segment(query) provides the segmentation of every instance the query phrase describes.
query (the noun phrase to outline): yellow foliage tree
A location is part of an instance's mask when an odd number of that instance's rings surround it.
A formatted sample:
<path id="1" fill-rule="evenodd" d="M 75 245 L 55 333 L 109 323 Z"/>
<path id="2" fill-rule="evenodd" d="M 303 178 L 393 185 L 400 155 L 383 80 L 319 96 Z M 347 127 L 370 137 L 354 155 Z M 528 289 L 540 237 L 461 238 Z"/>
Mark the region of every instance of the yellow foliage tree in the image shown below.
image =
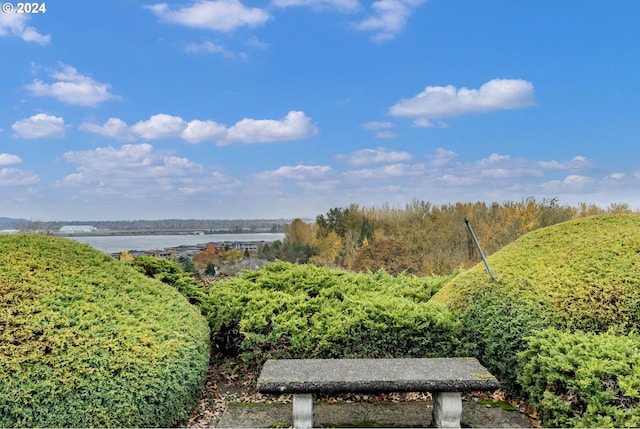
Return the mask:
<path id="1" fill-rule="evenodd" d="M 318 254 L 311 257 L 310 262 L 317 265 L 324 266 L 331 266 L 335 264 L 337 259 L 340 254 L 342 247 L 342 240 L 334 231 L 330 231 L 326 236 L 317 238 L 315 241 L 315 246 L 318 250 Z"/>
<path id="2" fill-rule="evenodd" d="M 293 222 L 285 227 L 285 241 L 292 243 L 298 243 L 304 245 L 313 245 L 314 239 L 314 224 L 308 224 L 298 218 L 293 220 Z"/>
<path id="3" fill-rule="evenodd" d="M 133 259 L 133 257 L 128 250 L 122 250 L 119 255 L 119 260 L 122 262 L 131 262 Z"/>

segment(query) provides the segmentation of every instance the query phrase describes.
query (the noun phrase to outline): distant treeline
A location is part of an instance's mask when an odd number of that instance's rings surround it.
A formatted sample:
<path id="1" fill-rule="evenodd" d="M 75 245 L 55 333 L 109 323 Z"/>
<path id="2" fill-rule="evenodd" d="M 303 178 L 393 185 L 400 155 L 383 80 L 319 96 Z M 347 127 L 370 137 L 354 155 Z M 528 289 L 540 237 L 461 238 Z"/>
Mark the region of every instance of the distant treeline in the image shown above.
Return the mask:
<path id="1" fill-rule="evenodd" d="M 387 205 L 367 209 L 354 203 L 346 208 L 334 208 L 316 218 L 315 222 L 305 222 L 296 218 L 285 230 L 286 237 L 283 243 L 276 242 L 262 249 L 262 256 L 267 258 L 326 266 L 335 266 L 357 271 L 375 271 L 381 268 L 392 274 L 404 272 L 418 275 L 449 274 L 458 269 L 470 267 L 480 261 L 479 253 L 475 247 L 464 220 L 468 219 L 485 254 L 489 255 L 526 233 L 536 229 L 581 217 L 610 212 L 619 213 L 632 212 L 627 204 L 614 204 L 605 209 L 593 204 L 582 203 L 576 206 L 559 205 L 557 198 L 537 201 L 533 196 L 518 202 L 488 203 L 483 202 L 436 205 L 420 200 L 414 200 L 403 208 L 393 208 Z"/>

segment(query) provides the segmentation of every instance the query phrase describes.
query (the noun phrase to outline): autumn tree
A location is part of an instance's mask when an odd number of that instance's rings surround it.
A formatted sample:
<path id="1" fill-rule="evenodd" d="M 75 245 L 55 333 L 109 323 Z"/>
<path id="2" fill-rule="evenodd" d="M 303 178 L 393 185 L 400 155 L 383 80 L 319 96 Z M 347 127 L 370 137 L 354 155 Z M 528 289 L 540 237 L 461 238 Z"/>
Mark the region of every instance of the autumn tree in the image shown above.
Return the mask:
<path id="1" fill-rule="evenodd" d="M 317 216 L 316 221 L 317 227 L 316 238 L 318 242 L 323 241 L 329 234 L 334 233 L 342 241 L 341 251 L 337 259 L 337 263 L 347 268 L 351 268 L 355 260 L 360 249 L 365 241 L 371 241 L 374 236 L 374 219 L 367 211 L 356 204 L 352 204 L 347 208 L 333 208 L 328 211 L 326 215 L 321 215 Z"/>
<path id="2" fill-rule="evenodd" d="M 119 260 L 123 262 L 129 262 L 133 261 L 134 258 L 133 257 L 128 250 L 122 250 L 119 255 Z"/>
<path id="3" fill-rule="evenodd" d="M 460 268 L 465 268 L 480 262 L 480 257 L 465 224 L 465 219 L 469 219 L 484 253 L 490 255 L 528 232 L 578 217 L 607 212 L 626 212 L 631 210 L 627 204 L 613 204 L 606 210 L 584 203 L 577 207 L 561 205 L 556 198 L 539 200 L 529 197 L 518 201 L 492 202 L 462 202 L 439 205 L 420 200 L 414 200 L 402 207 L 392 207 L 386 204 L 378 208 L 363 208 L 356 204 L 343 208 L 332 208 L 327 213 L 317 216 L 315 224 L 308 224 L 298 219 L 294 220 L 287 228 L 285 242 L 266 247 L 275 258 L 296 262 L 309 262 L 319 265 L 329 265 L 361 270 L 383 268 L 390 272 L 398 272 L 405 269 L 420 275 L 439 274 L 448 274 Z"/>
<path id="4" fill-rule="evenodd" d="M 219 262 L 218 250 L 213 243 L 209 243 L 203 251 L 193 256 L 193 261 L 196 267 L 200 269 L 205 269 L 208 264 L 215 264 Z"/>
<path id="5" fill-rule="evenodd" d="M 330 231 L 328 234 L 318 237 L 316 241 L 316 247 L 317 253 L 309 258 L 309 262 L 321 266 L 335 266 L 338 262 L 338 258 L 341 252 L 342 246 L 342 240 L 334 231 Z"/>
<path id="6" fill-rule="evenodd" d="M 290 225 L 285 226 L 285 242 L 292 243 L 298 243 L 304 245 L 312 246 L 314 243 L 314 232 L 315 224 L 308 224 L 298 218 L 294 219 Z"/>
<path id="7" fill-rule="evenodd" d="M 222 257 L 223 261 L 226 263 L 234 262 L 243 257 L 243 252 L 237 249 L 233 249 L 226 251 Z"/>
<path id="8" fill-rule="evenodd" d="M 415 274 L 418 270 L 419 264 L 417 260 L 417 255 L 411 254 L 403 243 L 396 239 L 390 238 L 386 239 L 377 240 L 373 243 L 363 245 L 356 258 L 353 265 L 353 270 L 366 272 L 369 271 L 374 272 L 383 269 L 388 273 L 396 275 L 402 273 Z"/>

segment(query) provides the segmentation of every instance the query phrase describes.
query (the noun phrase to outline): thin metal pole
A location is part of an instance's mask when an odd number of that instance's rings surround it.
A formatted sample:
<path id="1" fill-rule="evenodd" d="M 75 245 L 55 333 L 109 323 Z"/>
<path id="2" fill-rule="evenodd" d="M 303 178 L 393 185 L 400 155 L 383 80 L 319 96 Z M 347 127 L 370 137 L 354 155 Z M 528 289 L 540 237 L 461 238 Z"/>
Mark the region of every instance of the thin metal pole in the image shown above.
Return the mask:
<path id="1" fill-rule="evenodd" d="M 476 247 L 477 248 L 485 266 L 488 273 L 491 279 L 495 282 L 497 282 L 489 266 L 485 256 L 481 248 L 474 232 L 468 219 L 464 218 L 465 222 L 474 242 Z"/>

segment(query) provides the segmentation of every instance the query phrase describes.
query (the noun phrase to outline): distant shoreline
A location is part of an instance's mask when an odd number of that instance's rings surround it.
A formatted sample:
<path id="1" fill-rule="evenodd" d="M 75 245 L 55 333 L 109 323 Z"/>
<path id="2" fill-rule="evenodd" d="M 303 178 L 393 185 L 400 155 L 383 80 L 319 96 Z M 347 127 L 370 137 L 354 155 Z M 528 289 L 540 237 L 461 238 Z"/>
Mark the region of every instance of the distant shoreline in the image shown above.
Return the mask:
<path id="1" fill-rule="evenodd" d="M 259 245 L 285 239 L 285 233 L 253 233 L 249 232 L 241 233 L 234 233 L 198 234 L 188 233 L 176 234 L 148 233 L 130 234 L 126 233 L 110 234 L 100 234 L 85 232 L 81 232 L 77 234 L 69 234 L 65 236 L 57 235 L 56 236 L 85 243 L 96 249 L 109 254 L 119 253 L 124 250 L 131 252 L 147 252 L 160 253 L 174 249 L 184 252 L 192 252 L 204 250 L 208 243 L 216 243 L 216 247 L 222 243 L 228 243 L 241 250 L 245 249 L 250 242 L 256 245 L 251 247 L 255 251 Z"/>
<path id="2" fill-rule="evenodd" d="M 154 235 L 194 235 L 198 236 L 230 234 L 252 234 L 273 233 L 273 231 L 267 230 L 256 230 L 252 231 L 248 230 L 215 230 L 189 229 L 155 229 L 153 230 L 107 230 L 81 231 L 70 233 L 61 233 L 57 231 L 53 231 L 51 234 L 62 237 L 83 237 L 106 236 L 131 236 Z"/>

